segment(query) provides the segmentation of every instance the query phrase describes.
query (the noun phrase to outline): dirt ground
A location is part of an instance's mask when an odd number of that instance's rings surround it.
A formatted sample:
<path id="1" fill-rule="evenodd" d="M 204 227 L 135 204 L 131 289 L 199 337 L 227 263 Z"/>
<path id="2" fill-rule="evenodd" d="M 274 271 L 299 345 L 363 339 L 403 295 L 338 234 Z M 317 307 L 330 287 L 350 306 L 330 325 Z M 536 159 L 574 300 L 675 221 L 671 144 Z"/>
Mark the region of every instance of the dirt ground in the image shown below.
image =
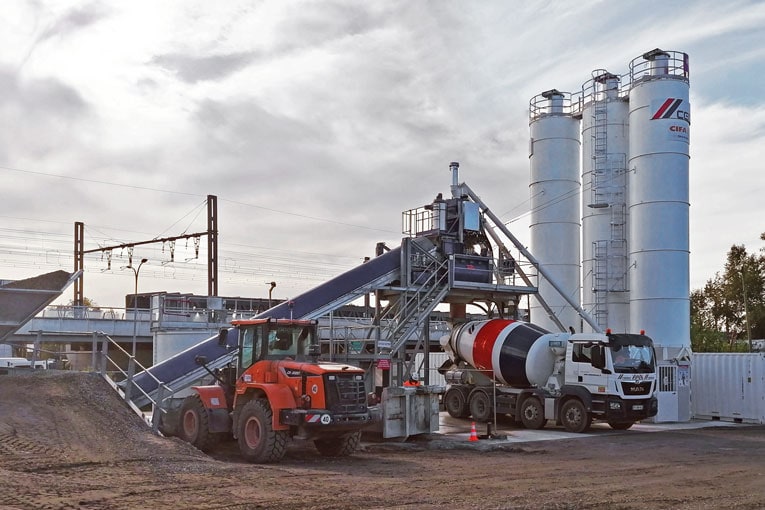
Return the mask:
<path id="1" fill-rule="evenodd" d="M 489 440 L 470 443 L 461 438 L 420 440 L 403 443 L 364 443 L 364 449 L 348 459 L 321 458 L 310 443 L 293 443 L 282 463 L 274 465 L 249 465 L 238 460 L 233 442 L 213 459 L 177 439 L 156 437 L 118 398 L 103 380 L 92 374 L 42 371 L 22 376 L 0 376 L 0 509 L 72 509 L 197 508 L 232 509 L 479 508 L 528 509 L 765 508 L 765 427 L 721 427 L 645 433 L 632 431 L 562 440 L 515 443 Z"/>

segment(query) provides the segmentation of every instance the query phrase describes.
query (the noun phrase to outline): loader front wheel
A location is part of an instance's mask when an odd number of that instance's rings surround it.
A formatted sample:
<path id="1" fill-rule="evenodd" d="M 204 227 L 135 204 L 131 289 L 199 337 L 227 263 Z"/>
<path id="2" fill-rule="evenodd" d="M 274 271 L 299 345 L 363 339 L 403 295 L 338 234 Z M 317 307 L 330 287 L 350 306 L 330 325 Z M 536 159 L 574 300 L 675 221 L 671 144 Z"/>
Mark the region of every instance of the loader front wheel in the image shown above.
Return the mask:
<path id="1" fill-rule="evenodd" d="M 209 427 L 209 417 L 207 411 L 198 395 L 193 395 L 186 398 L 181 407 L 178 430 L 178 434 L 180 438 L 190 443 L 203 452 L 209 452 L 218 441 L 220 435 L 210 432 Z"/>
<path id="2" fill-rule="evenodd" d="M 314 443 L 320 454 L 327 457 L 337 457 L 348 456 L 354 453 L 358 448 L 361 437 L 361 431 L 347 433 L 340 436 L 315 440 Z"/>
<path id="3" fill-rule="evenodd" d="M 287 436 L 287 431 L 277 431 L 273 429 L 273 416 L 272 411 L 267 401 L 263 399 L 254 399 L 244 405 L 241 411 L 239 419 L 238 442 L 241 454 L 247 461 L 255 463 L 262 463 L 277 462 L 282 459 L 286 452 Z"/>

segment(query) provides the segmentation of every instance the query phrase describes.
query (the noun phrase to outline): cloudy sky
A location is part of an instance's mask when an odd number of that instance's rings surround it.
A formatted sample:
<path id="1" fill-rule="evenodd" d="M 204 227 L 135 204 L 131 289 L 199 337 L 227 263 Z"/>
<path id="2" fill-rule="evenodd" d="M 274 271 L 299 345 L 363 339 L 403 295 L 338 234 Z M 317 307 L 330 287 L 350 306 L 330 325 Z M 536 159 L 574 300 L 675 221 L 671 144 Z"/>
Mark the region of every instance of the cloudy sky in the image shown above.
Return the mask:
<path id="1" fill-rule="evenodd" d="M 597 67 L 625 75 L 630 60 L 655 47 L 689 53 L 693 126 L 691 142 L 691 283 L 696 289 L 723 266 L 726 251 L 734 242 L 758 251 L 765 213 L 762 155 L 765 144 L 765 97 L 762 92 L 765 51 L 765 2 L 704 0 L 692 2 L 638 1 L 355 1 L 119 1 L 3 0 L 0 29 L 0 279 L 18 279 L 73 266 L 73 223 L 85 222 L 85 249 L 204 231 L 206 227 L 205 196 L 218 196 L 221 296 L 265 296 L 270 281 L 278 282 L 273 297 L 288 298 L 356 265 L 381 241 L 395 247 L 401 240 L 401 212 L 429 203 L 438 192 L 449 193 L 449 161 L 460 161 L 462 177 L 521 239 L 528 236 L 528 99 L 549 88 L 577 91 Z M 139 291 L 164 290 L 206 294 L 205 238 L 197 260 L 193 241 L 177 243 L 170 263 L 170 245 L 137 247 L 133 257 L 150 259 L 141 271 Z M 95 253 L 86 257 L 85 295 L 105 306 L 119 306 L 134 287 L 133 272 L 125 269 L 128 253 L 117 250 L 108 258 Z"/>

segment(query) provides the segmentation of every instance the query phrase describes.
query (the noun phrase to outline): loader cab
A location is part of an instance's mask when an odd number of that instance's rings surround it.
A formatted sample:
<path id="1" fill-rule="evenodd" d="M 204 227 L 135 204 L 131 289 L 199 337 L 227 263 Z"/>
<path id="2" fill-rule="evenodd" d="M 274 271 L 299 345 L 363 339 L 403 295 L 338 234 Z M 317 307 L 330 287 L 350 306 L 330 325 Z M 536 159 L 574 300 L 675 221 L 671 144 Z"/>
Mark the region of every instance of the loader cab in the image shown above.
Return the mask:
<path id="1" fill-rule="evenodd" d="M 284 359 L 307 360 L 318 352 L 317 322 L 305 320 L 265 319 L 252 319 L 232 322 L 238 330 L 239 342 L 239 362 L 240 372 L 246 369 L 256 362 L 263 360 L 280 360 Z"/>

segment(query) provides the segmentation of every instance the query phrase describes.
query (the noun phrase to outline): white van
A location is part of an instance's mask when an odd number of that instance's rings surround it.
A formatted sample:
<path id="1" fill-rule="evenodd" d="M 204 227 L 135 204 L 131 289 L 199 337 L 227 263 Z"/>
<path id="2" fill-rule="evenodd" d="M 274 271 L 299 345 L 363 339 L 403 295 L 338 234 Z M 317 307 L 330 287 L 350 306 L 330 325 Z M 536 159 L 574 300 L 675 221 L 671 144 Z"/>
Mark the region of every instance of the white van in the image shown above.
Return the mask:
<path id="1" fill-rule="evenodd" d="M 32 364 L 31 361 L 24 358 L 18 357 L 7 357 L 3 358 L 0 358 L 0 368 L 32 368 Z M 48 360 L 37 360 L 34 365 L 36 369 L 48 369 Z"/>

